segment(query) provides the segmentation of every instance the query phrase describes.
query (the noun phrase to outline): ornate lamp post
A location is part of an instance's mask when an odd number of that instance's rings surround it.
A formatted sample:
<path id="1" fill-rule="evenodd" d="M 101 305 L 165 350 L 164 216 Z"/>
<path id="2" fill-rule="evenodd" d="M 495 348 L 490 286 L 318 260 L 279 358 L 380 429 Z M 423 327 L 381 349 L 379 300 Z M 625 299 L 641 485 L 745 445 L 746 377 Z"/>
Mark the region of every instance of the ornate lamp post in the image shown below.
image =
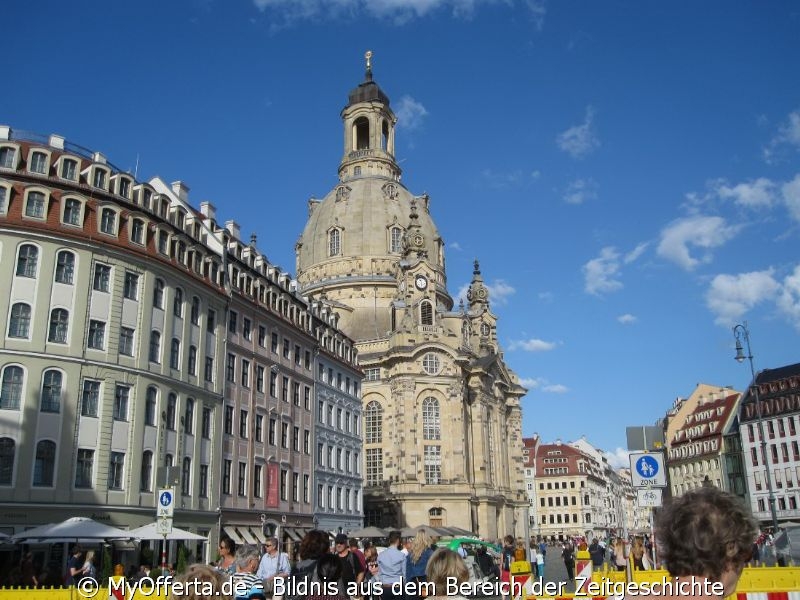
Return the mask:
<path id="1" fill-rule="evenodd" d="M 773 529 L 773 536 L 777 535 L 778 527 L 775 496 L 767 453 L 767 444 L 763 429 L 763 418 L 756 376 L 750 342 L 749 330 L 746 322 L 734 326 L 733 331 L 736 342 L 736 353 L 735 360 L 740 363 L 748 358 L 753 384 L 752 388 L 756 404 L 758 432 L 760 439 L 762 460 L 766 473 L 766 481 L 768 492 L 768 501 L 771 514 Z M 747 353 L 745 356 L 742 340 L 746 346 Z"/>

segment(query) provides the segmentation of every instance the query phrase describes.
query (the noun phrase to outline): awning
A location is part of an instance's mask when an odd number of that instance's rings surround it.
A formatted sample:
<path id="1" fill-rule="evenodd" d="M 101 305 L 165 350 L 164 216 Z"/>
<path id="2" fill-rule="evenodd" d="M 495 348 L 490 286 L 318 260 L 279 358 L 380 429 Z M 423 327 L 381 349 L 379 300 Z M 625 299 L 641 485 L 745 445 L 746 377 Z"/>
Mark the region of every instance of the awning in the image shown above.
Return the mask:
<path id="1" fill-rule="evenodd" d="M 237 544 L 241 544 L 244 543 L 234 527 L 232 526 L 224 526 L 223 529 L 226 534 Z"/>
<path id="2" fill-rule="evenodd" d="M 291 540 L 296 541 L 300 541 L 302 540 L 302 536 L 301 536 L 292 528 L 287 527 L 282 530 L 288 535 Z"/>
<path id="3" fill-rule="evenodd" d="M 247 544 L 257 545 L 259 543 L 256 539 L 252 534 L 249 528 L 245 526 L 239 526 L 238 531 Z"/>
<path id="4" fill-rule="evenodd" d="M 259 544 L 266 544 L 266 536 L 264 536 L 262 529 L 259 527 L 249 528 L 254 537 L 258 540 Z"/>

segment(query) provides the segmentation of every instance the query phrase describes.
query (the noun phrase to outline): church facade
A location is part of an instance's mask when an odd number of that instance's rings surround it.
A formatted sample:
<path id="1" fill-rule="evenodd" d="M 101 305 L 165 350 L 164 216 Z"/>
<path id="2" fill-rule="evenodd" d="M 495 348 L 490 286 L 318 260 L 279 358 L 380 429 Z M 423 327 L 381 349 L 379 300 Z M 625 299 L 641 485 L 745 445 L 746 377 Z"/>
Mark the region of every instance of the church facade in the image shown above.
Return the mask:
<path id="1" fill-rule="evenodd" d="M 338 327 L 355 341 L 365 378 L 362 398 L 364 451 L 363 456 L 365 525 L 389 527 L 427 525 L 463 528 L 487 538 L 527 535 L 527 500 L 524 490 L 520 401 L 526 392 L 515 373 L 505 364 L 497 336 L 497 317 L 490 309 L 490 296 L 476 260 L 466 303 L 456 306 L 448 291 L 443 241 L 433 221 L 429 195 L 414 195 L 400 183 L 401 170 L 394 155 L 396 118 L 382 89 L 373 81 L 369 52 L 365 80 L 352 90 L 341 114 L 344 127 L 344 153 L 338 169 L 338 184 L 322 199 L 309 201 L 309 218 L 296 246 L 298 288 L 312 301 L 321 299 L 334 306 L 339 315 Z"/>

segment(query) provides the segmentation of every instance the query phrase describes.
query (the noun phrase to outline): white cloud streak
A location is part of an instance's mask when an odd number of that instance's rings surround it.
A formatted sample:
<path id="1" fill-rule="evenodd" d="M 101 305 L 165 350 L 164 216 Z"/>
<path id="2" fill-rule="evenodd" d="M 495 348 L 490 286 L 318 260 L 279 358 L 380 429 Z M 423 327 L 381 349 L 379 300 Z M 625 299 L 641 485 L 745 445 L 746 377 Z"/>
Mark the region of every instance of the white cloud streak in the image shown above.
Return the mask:
<path id="1" fill-rule="evenodd" d="M 407 130 L 412 131 L 418 129 L 422 126 L 424 120 L 428 113 L 423 105 L 408 95 L 404 95 L 399 100 L 395 108 L 395 113 L 397 117 L 397 125 Z"/>
<path id="2" fill-rule="evenodd" d="M 601 251 L 600 256 L 589 261 L 583 266 L 585 284 L 584 288 L 586 292 L 595 295 L 599 295 L 616 291 L 623 287 L 622 282 L 617 279 L 620 267 L 619 260 L 619 254 L 614 247 L 604 247 Z"/>
<path id="3" fill-rule="evenodd" d="M 708 307 L 716 316 L 715 323 L 722 325 L 729 325 L 738 320 L 748 311 L 758 304 L 770 300 L 775 300 L 780 290 L 780 285 L 774 278 L 773 269 L 747 273 L 735 275 L 721 274 L 714 277 L 706 294 L 706 303 Z"/>
<path id="4" fill-rule="evenodd" d="M 555 349 L 558 344 L 554 342 L 549 342 L 539 339 L 533 338 L 528 340 L 512 341 L 509 345 L 509 351 L 520 350 L 531 352 L 543 352 Z"/>
<path id="5" fill-rule="evenodd" d="M 701 263 L 709 263 L 713 259 L 709 251 L 699 258 L 692 256 L 690 252 L 690 246 L 702 249 L 709 250 L 723 245 L 733 238 L 741 230 L 739 226 L 728 225 L 723 217 L 698 215 L 675 220 L 661 231 L 661 238 L 657 251 L 659 255 L 677 264 L 686 270 L 692 270 Z"/>
<path id="6" fill-rule="evenodd" d="M 587 106 L 586 111 L 585 118 L 583 123 L 569 128 L 556 137 L 556 143 L 559 149 L 567 153 L 575 159 L 583 158 L 600 146 L 600 141 L 593 129 L 594 114 L 594 110 L 592 106 Z"/>
<path id="7" fill-rule="evenodd" d="M 566 203 L 578 205 L 582 204 L 588 200 L 592 200 L 597 198 L 597 194 L 598 184 L 591 178 L 586 179 L 578 179 L 568 184 L 563 195 L 563 199 Z"/>
<path id="8" fill-rule="evenodd" d="M 781 188 L 782 199 L 792 219 L 800 223 L 800 174 L 797 174 L 793 180 L 784 184 Z"/>
<path id="9" fill-rule="evenodd" d="M 785 150 L 793 148 L 800 151 L 800 108 L 790 113 L 785 121 L 778 127 L 778 131 L 763 150 L 763 157 L 766 162 L 771 164 L 777 161 L 782 157 Z"/>
<path id="10" fill-rule="evenodd" d="M 622 324 L 625 325 L 633 324 L 637 322 L 638 318 L 631 314 L 627 313 L 617 317 L 617 321 Z"/>
<path id="11" fill-rule="evenodd" d="M 721 182 L 716 191 L 718 195 L 721 199 L 732 199 L 736 205 L 751 208 L 768 208 L 772 206 L 775 198 L 775 185 L 771 180 L 764 178 L 759 178 L 754 181 L 741 183 L 734 186 L 729 186 L 725 183 Z"/>

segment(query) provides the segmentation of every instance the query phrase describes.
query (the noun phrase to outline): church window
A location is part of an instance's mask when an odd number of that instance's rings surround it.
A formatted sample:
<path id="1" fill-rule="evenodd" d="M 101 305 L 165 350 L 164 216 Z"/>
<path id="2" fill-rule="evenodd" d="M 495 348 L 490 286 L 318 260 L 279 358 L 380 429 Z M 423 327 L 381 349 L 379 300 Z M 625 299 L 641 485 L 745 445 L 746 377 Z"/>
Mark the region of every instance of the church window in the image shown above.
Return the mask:
<path id="1" fill-rule="evenodd" d="M 373 400 L 367 404 L 364 417 L 365 425 L 365 443 L 382 443 L 382 431 L 383 409 L 379 402 Z"/>
<path id="2" fill-rule="evenodd" d="M 380 380 L 380 368 L 364 368 L 365 378 L 366 381 L 375 381 Z"/>
<path id="3" fill-rule="evenodd" d="M 341 254 L 341 234 L 340 230 L 336 229 L 332 229 L 329 233 L 329 256 L 336 256 Z"/>
<path id="4" fill-rule="evenodd" d="M 490 327 L 487 323 L 482 323 L 481 326 L 480 331 L 481 329 L 481 335 L 485 337 L 489 336 L 490 332 Z"/>
<path id="5" fill-rule="evenodd" d="M 424 445 L 424 468 L 425 484 L 437 484 L 441 483 L 441 446 L 435 445 Z"/>
<path id="6" fill-rule="evenodd" d="M 427 440 L 437 440 L 441 439 L 441 429 L 440 408 L 439 401 L 433 397 L 426 397 L 423 401 L 422 405 L 423 417 L 423 438 Z"/>
<path id="7" fill-rule="evenodd" d="M 432 375 L 436 375 L 439 371 L 441 366 L 441 362 L 439 358 L 436 354 L 432 353 L 427 353 L 423 359 L 423 368 L 426 373 Z"/>
<path id="8" fill-rule="evenodd" d="M 366 451 L 366 485 L 380 485 L 383 481 L 383 473 L 382 448 L 368 448 Z"/>
<path id="9" fill-rule="evenodd" d="M 400 253 L 402 249 L 402 229 L 399 227 L 392 227 L 390 234 L 391 238 L 390 243 L 390 252 L 395 253 Z"/>
<path id="10" fill-rule="evenodd" d="M 386 120 L 383 120 L 381 125 L 381 149 L 385 151 L 389 150 L 388 149 L 389 133 L 389 126 Z"/>
<path id="11" fill-rule="evenodd" d="M 369 149 L 369 120 L 365 117 L 359 117 L 354 123 L 354 134 L 355 150 L 360 150 Z"/>
<path id="12" fill-rule="evenodd" d="M 462 325 L 462 336 L 464 344 L 468 344 L 471 334 L 471 328 L 469 322 L 465 321 Z"/>
<path id="13" fill-rule="evenodd" d="M 420 308 L 421 325 L 433 325 L 433 307 L 430 301 L 425 300 L 421 303 Z"/>

